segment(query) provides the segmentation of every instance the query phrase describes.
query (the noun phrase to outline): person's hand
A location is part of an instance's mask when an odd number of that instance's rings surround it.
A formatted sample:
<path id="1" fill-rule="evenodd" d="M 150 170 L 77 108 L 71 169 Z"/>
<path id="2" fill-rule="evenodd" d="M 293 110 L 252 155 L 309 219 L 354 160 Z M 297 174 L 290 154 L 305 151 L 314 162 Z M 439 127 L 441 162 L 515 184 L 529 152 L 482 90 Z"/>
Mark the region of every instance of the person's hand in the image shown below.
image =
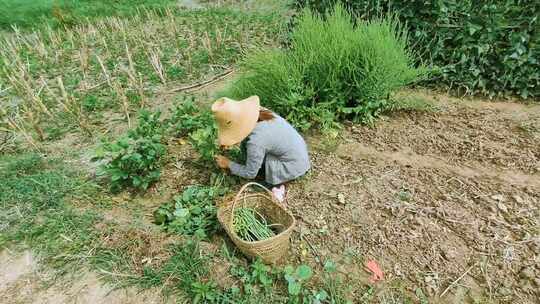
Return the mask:
<path id="1" fill-rule="evenodd" d="M 221 155 L 217 155 L 215 159 L 216 159 L 216 163 L 219 168 L 224 169 L 228 169 L 229 167 L 230 161 L 228 158 Z"/>

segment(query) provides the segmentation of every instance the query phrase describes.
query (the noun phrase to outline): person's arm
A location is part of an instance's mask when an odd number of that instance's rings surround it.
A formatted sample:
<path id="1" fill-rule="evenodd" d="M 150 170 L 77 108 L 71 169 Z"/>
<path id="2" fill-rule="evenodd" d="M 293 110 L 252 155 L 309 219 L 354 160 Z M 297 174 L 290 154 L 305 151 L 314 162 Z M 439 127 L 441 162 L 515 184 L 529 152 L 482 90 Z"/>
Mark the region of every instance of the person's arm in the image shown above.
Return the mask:
<path id="1" fill-rule="evenodd" d="M 247 160 L 245 166 L 231 161 L 229 165 L 229 168 L 232 174 L 242 177 L 246 179 L 253 179 L 257 176 L 258 172 L 261 167 L 264 160 L 265 154 L 265 149 L 256 144 L 248 142 L 247 145 Z"/>

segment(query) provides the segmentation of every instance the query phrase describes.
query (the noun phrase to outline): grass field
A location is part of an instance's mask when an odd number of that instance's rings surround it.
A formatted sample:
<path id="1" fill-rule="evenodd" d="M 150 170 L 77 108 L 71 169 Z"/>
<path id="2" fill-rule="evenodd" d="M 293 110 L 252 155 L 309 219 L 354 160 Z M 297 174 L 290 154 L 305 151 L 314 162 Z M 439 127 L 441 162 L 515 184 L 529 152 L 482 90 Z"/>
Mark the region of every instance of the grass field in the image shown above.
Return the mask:
<path id="1" fill-rule="evenodd" d="M 136 14 L 137 10 L 146 8 L 149 9 L 164 8 L 176 3 L 176 1 L 168 0 L 124 0 L 120 1 L 94 0 L 41 0 L 37 1 L 29 0 L 0 0 L 0 29 L 8 29 L 13 25 L 22 28 L 29 28 L 42 25 L 44 22 L 53 26 L 64 25 L 72 25 L 81 23 L 88 19 L 92 19 L 109 16 L 121 16 L 126 17 Z"/>

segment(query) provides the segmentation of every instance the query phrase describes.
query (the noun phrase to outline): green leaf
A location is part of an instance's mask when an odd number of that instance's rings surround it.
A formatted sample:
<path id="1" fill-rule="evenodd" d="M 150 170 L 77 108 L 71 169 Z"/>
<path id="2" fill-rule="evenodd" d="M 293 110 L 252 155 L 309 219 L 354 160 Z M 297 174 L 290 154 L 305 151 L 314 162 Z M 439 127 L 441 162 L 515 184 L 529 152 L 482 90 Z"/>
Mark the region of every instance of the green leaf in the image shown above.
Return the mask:
<path id="1" fill-rule="evenodd" d="M 296 296 L 300 294 L 301 288 L 302 287 L 300 283 L 298 282 L 289 282 L 288 287 L 288 291 L 290 295 Z"/>
<path id="2" fill-rule="evenodd" d="M 177 217 L 181 217 L 181 218 L 185 217 L 189 214 L 189 210 L 185 208 L 183 208 L 175 210 L 174 215 Z"/>
<path id="3" fill-rule="evenodd" d="M 134 176 L 133 179 L 133 186 L 138 187 L 142 184 L 142 179 L 138 176 Z"/>
<path id="4" fill-rule="evenodd" d="M 297 268 L 296 273 L 297 278 L 298 278 L 305 281 L 311 278 L 312 274 L 312 270 L 309 266 L 305 265 L 302 265 Z"/>
<path id="5" fill-rule="evenodd" d="M 320 290 L 316 296 L 318 300 L 324 301 L 328 297 L 328 293 L 324 290 Z"/>
<path id="6" fill-rule="evenodd" d="M 336 271 L 336 265 L 333 261 L 329 260 L 327 260 L 324 265 L 324 270 L 331 273 Z"/>
<path id="7" fill-rule="evenodd" d="M 294 267 L 290 265 L 288 265 L 284 268 L 284 272 L 289 275 L 292 275 L 294 272 Z"/>

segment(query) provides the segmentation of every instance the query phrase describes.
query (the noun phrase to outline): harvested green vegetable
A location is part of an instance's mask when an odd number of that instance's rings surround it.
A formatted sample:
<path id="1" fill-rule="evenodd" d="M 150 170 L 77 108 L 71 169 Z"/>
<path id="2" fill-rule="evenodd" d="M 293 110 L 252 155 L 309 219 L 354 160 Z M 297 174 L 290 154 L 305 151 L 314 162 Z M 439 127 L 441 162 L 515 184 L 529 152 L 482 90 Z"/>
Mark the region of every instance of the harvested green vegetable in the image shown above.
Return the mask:
<path id="1" fill-rule="evenodd" d="M 252 208 L 243 207 L 235 209 L 233 221 L 233 226 L 237 235 L 243 240 L 251 242 L 263 240 L 275 236 L 274 230 L 273 232 L 270 226 L 262 215 Z"/>

